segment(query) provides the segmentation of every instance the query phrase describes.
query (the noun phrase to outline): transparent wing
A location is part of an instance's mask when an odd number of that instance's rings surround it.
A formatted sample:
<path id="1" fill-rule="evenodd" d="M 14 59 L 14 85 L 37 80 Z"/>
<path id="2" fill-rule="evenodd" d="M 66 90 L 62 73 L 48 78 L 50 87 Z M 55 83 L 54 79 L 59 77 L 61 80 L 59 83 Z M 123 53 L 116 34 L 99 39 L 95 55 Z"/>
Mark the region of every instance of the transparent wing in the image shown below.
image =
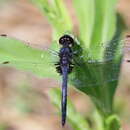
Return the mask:
<path id="1" fill-rule="evenodd" d="M 124 54 L 129 52 L 130 50 L 130 38 L 128 35 L 127 37 L 123 39 L 115 38 L 114 40 L 108 41 L 107 42 L 98 44 L 98 46 L 94 46 L 92 52 L 90 48 L 88 52 L 85 51 L 87 50 L 81 49 L 82 50 L 78 53 L 80 53 L 78 58 L 79 58 L 77 63 L 79 62 L 80 64 L 83 59 L 85 61 L 83 62 L 90 63 L 102 63 L 110 61 L 114 59 L 116 54 L 118 53 L 120 55 L 124 55 Z M 95 50 L 99 48 L 99 47 L 102 48 L 103 48 L 104 52 L 103 57 L 103 59 L 99 60 L 101 59 L 96 60 L 98 59 L 93 59 L 93 52 L 94 54 L 93 50 Z M 85 56 L 80 54 L 84 51 L 85 52 L 86 52 Z M 75 62 L 77 60 L 76 58 Z"/>
<path id="2" fill-rule="evenodd" d="M 38 49 L 30 47 L 29 44 L 11 37 L 6 36 L 6 37 L 2 35 L 0 38 L 0 64 L 3 66 L 10 66 L 14 67 L 18 69 L 24 70 L 28 70 L 32 72 L 37 74 L 39 76 L 46 77 L 57 78 L 59 77 L 56 71 L 54 65 L 56 61 L 57 63 L 58 53 L 48 48 L 44 48 Z M 34 44 L 33 46 L 35 46 Z M 37 48 L 37 45 L 36 46 Z"/>

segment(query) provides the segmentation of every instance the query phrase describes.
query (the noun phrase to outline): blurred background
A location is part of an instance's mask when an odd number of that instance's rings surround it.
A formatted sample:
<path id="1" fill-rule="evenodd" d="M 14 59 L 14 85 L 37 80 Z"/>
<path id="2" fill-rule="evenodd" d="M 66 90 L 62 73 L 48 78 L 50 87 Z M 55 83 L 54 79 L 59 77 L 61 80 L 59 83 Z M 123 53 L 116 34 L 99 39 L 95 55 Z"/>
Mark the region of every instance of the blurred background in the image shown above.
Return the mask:
<path id="1" fill-rule="evenodd" d="M 60 83 L 52 79 L 45 79 L 39 78 L 34 75 L 30 73 L 19 71 L 14 68 L 0 67 L 0 130 L 62 130 L 73 130 L 68 124 L 62 129 L 60 122 L 61 118 L 58 116 L 57 111 L 55 107 L 51 102 L 48 95 L 49 90 L 53 87 L 60 87 Z M 36 44 L 41 45 L 45 47 L 49 46 L 51 42 L 51 31 L 52 33 L 51 27 L 46 18 L 42 15 L 38 9 L 27 0 L 0 0 L 0 34 L 3 33 L 8 34 L 17 38 L 23 40 L 32 44 Z M 119 86 L 115 98 L 115 105 L 117 109 L 118 114 L 119 114 L 122 121 L 123 130 L 130 130 L 130 112 L 129 114 L 130 106 L 130 83 L 129 79 L 130 71 L 130 67 L 129 63 L 123 62 L 122 69 Z M 80 92 L 73 88 L 70 88 L 68 94 L 75 106 L 77 111 L 86 116 L 86 120 L 92 112 L 93 106 L 89 100 L 89 98 Z M 122 15 L 124 20 L 128 27 L 130 27 L 130 0 L 120 0 L 117 6 L 118 12 Z M 71 0 L 64 0 L 71 16 L 75 27 L 75 31 L 77 31 L 77 22 Z M 125 55 L 125 59 L 130 57 L 130 54 L 128 51 Z M 126 33 L 130 33 L 128 29 Z"/>

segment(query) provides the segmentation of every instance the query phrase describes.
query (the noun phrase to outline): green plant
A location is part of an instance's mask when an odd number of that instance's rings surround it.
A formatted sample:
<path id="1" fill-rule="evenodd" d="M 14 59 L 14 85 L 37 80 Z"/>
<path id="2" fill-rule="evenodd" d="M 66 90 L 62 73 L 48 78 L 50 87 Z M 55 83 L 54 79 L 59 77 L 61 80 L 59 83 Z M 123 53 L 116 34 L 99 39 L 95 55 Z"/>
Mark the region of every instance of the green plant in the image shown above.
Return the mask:
<path id="1" fill-rule="evenodd" d="M 98 116 L 95 117 L 95 119 L 99 117 L 101 122 L 94 120 L 101 126 L 95 129 L 104 130 L 120 130 L 120 122 L 117 116 L 115 116 L 113 109 L 113 104 L 114 96 L 117 86 L 122 56 L 121 50 L 122 48 L 122 43 L 117 40 L 113 43 L 111 39 L 120 39 L 124 27 L 120 16 L 116 14 L 115 5 L 116 7 L 117 0 L 73 0 L 74 6 L 76 10 L 77 17 L 79 21 L 79 35 L 76 37 L 77 39 L 76 49 L 80 52 L 76 58 L 76 60 L 80 61 L 80 67 L 76 64 L 73 72 L 70 76 L 70 83 L 74 85 L 78 89 L 88 95 L 89 95 L 92 101 L 95 105 L 98 111 Z M 30 71 L 38 75 L 38 76 L 55 78 L 58 79 L 60 78 L 56 72 L 53 64 L 51 63 L 52 61 L 50 53 L 40 50 L 29 47 L 21 42 L 18 40 L 2 37 L 0 39 L 0 62 L 6 65 L 13 66 L 19 69 Z M 69 16 L 66 8 L 62 0 L 54 0 L 50 1 L 46 0 L 32 0 L 34 4 L 39 8 L 47 18 L 52 26 L 54 30 L 53 36 L 54 42 L 51 47 L 52 49 L 57 50 L 59 49 L 59 45 L 55 41 L 62 35 L 67 32 L 72 35 L 73 33 L 73 25 Z M 17 61 L 24 61 L 24 63 L 19 62 L 16 64 Z M 6 64 L 5 60 L 6 61 L 10 63 L 11 64 Z M 28 64 L 28 62 L 32 62 L 32 65 Z M 82 59 L 79 57 L 83 55 Z M 111 42 L 104 42 L 109 41 Z"/>

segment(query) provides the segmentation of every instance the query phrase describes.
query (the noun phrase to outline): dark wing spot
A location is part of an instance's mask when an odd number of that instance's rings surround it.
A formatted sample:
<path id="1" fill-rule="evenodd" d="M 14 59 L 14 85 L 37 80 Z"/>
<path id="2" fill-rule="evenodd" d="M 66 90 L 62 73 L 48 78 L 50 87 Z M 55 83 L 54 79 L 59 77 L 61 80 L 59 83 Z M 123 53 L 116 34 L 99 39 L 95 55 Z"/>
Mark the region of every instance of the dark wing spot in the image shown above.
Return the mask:
<path id="1" fill-rule="evenodd" d="M 128 62 L 130 62 L 130 60 L 125 60 Z"/>
<path id="2" fill-rule="evenodd" d="M 1 64 L 9 64 L 11 62 L 8 61 L 6 61 Z"/>
<path id="3" fill-rule="evenodd" d="M 129 34 L 125 36 L 128 38 L 130 38 L 130 35 Z"/>
<path id="4" fill-rule="evenodd" d="M 5 34 L 0 34 L 0 36 L 7 37 L 7 35 Z"/>

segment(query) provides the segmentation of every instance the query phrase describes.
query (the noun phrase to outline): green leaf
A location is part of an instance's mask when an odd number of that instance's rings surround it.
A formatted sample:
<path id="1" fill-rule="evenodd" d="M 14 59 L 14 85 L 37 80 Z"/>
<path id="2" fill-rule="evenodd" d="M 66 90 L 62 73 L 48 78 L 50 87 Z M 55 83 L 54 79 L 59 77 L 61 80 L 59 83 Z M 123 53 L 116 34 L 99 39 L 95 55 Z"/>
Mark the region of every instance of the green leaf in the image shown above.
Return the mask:
<path id="1" fill-rule="evenodd" d="M 94 128 L 92 129 L 100 130 L 104 130 L 104 124 L 103 119 L 99 112 L 95 109 L 95 111 L 94 111 L 92 116 L 93 122 L 93 126 Z"/>
<path id="2" fill-rule="evenodd" d="M 64 0 L 50 0 L 52 1 L 46 0 L 31 0 L 43 13 L 47 18 L 50 23 L 53 27 L 55 34 L 55 39 L 60 36 L 63 35 L 64 32 L 69 31 L 71 32 L 72 30 L 72 23 L 68 14 L 67 10 L 63 1 Z"/>
<path id="3" fill-rule="evenodd" d="M 105 48 L 100 47 L 95 50 L 94 46 L 98 46 L 102 43 L 104 43 L 104 42 L 112 39 L 116 31 L 116 9 L 115 11 L 117 0 L 98 0 L 96 1 L 95 2 L 95 23 L 93 33 L 93 39 L 92 39 L 90 48 L 92 49 L 93 57 L 97 59 L 97 58 L 99 59 L 103 59 L 103 53 L 105 50 Z"/>
<path id="4" fill-rule="evenodd" d="M 79 24 L 80 34 L 79 36 L 81 41 L 86 45 L 85 48 L 89 48 L 90 43 L 91 43 L 94 26 L 95 18 L 95 0 L 73 0 L 74 6 L 76 10 L 76 14 L 78 18 Z"/>
<path id="5" fill-rule="evenodd" d="M 29 71 L 34 73 L 39 76 L 44 77 L 53 77 L 57 78 L 59 77 L 56 71 L 55 70 L 54 64 L 52 60 L 51 53 L 50 54 L 49 50 L 40 50 L 33 48 L 29 47 L 26 43 L 25 45 L 24 42 L 12 38 L 4 37 L 0 37 L 0 61 L 1 65 L 5 66 L 9 66 L 17 68 L 17 69 Z"/>
<path id="6" fill-rule="evenodd" d="M 111 61 L 104 63 L 100 63 L 84 64 L 86 63 L 80 64 L 80 67 L 76 66 L 73 71 L 73 72 L 70 76 L 70 78 L 74 86 L 81 91 L 89 95 L 92 99 L 97 108 L 101 111 L 102 111 L 103 115 L 107 115 L 111 113 L 112 112 L 113 96 L 115 92 L 115 89 L 117 85 L 117 82 L 120 68 L 120 64 L 115 64 Z"/>
<path id="7" fill-rule="evenodd" d="M 121 127 L 120 121 L 118 117 L 119 116 L 113 115 L 112 115 L 108 117 L 105 122 L 106 124 L 106 130 L 119 130 Z"/>
<path id="8" fill-rule="evenodd" d="M 120 130 L 121 126 L 120 120 L 119 119 L 117 115 L 113 114 L 110 115 L 106 117 L 105 118 L 101 116 L 101 115 L 98 111 L 94 111 L 93 117 L 94 123 L 94 129 L 99 130 Z"/>
<path id="9" fill-rule="evenodd" d="M 104 55 L 105 48 L 102 47 L 101 44 L 112 39 L 115 33 L 116 29 L 116 13 L 115 9 L 117 1 L 118 0 L 95 0 L 97 1 L 91 0 L 73 0 L 75 5 L 76 10 L 79 22 L 80 32 L 80 34 L 79 39 L 80 37 L 82 47 L 86 50 L 84 53 L 84 57 L 86 57 L 86 53 L 89 52 L 92 58 L 96 60 L 102 60 L 104 57 L 103 53 Z M 96 50 L 95 48 L 96 46 Z"/>

